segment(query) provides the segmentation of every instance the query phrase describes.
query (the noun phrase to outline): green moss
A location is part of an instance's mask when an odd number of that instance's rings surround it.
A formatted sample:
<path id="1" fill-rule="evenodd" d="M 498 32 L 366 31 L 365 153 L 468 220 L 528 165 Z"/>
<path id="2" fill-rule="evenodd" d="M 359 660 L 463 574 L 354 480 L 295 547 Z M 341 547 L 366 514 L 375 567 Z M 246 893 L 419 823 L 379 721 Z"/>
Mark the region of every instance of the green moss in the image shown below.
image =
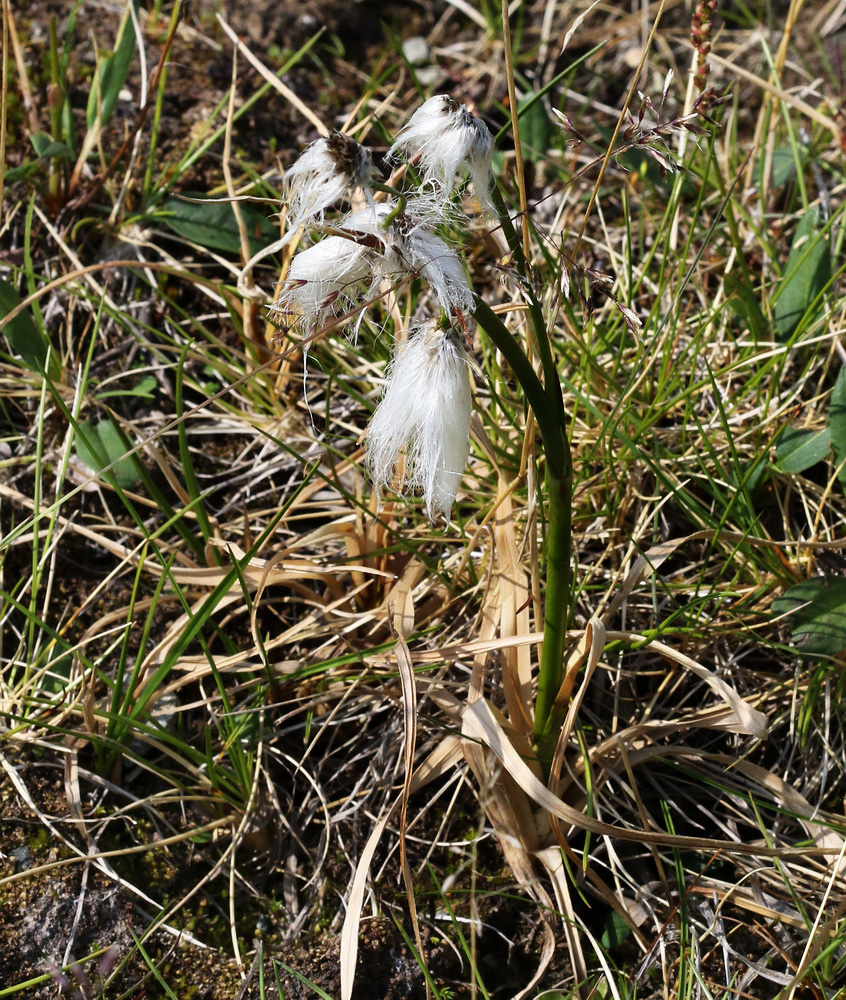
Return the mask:
<path id="1" fill-rule="evenodd" d="M 29 839 L 27 845 L 33 852 L 44 848 L 49 844 L 50 836 L 46 827 L 39 827 L 32 835 Z"/>

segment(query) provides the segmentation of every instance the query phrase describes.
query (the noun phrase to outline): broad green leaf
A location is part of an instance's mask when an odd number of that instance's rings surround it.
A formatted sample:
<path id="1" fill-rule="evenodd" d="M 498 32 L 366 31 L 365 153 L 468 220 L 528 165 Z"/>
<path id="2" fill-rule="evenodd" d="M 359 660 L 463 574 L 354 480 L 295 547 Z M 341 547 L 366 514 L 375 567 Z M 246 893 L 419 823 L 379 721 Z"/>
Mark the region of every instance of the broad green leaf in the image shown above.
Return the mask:
<path id="1" fill-rule="evenodd" d="M 787 427 L 779 439 L 777 447 L 777 466 L 783 473 L 800 474 L 825 459 L 831 450 L 831 432 L 829 427 L 818 430 L 796 427 Z"/>
<path id="2" fill-rule="evenodd" d="M 757 296 L 751 289 L 732 273 L 725 275 L 724 283 L 728 306 L 742 319 L 746 321 L 750 332 L 756 342 L 767 337 L 768 325 L 760 307 Z"/>
<path id="3" fill-rule="evenodd" d="M 839 478 L 842 483 L 846 484 L 846 445 L 846 366 L 840 368 L 831 399 L 829 409 L 829 426 L 833 448 L 838 465 L 844 464 L 844 468 L 840 470 Z"/>
<path id="4" fill-rule="evenodd" d="M 188 201 L 178 197 L 168 197 L 164 203 L 162 213 L 153 217 L 160 220 L 178 235 L 203 247 L 235 254 L 240 253 L 240 238 L 235 215 L 231 204 L 224 201 Z M 241 202 L 241 209 L 250 239 L 252 253 L 274 241 L 278 236 L 278 231 L 255 206 Z M 201 198 L 205 195 L 185 193 L 188 197 Z"/>
<path id="5" fill-rule="evenodd" d="M 158 384 L 155 376 L 148 374 L 142 377 L 135 385 L 130 387 L 104 391 L 97 393 L 97 398 L 102 399 L 113 397 L 137 397 L 150 399 L 154 397 Z"/>
<path id="6" fill-rule="evenodd" d="M 819 210 L 814 207 L 806 211 L 796 230 L 775 305 L 774 316 L 775 330 L 778 340 L 787 341 L 797 329 L 817 297 L 831 278 L 831 257 L 828 238 L 818 230 Z"/>
<path id="7" fill-rule="evenodd" d="M 136 45 L 136 34 L 128 2 L 119 29 L 114 50 L 111 54 L 100 61 L 95 82 L 90 91 L 87 109 L 87 125 L 90 130 L 97 120 L 98 106 L 100 111 L 100 124 L 105 125 L 111 117 L 129 72 Z M 140 5 L 140 0 L 130 0 L 134 5 L 137 13 Z"/>
<path id="8" fill-rule="evenodd" d="M 43 677 L 42 685 L 45 690 L 51 693 L 56 694 L 66 689 L 69 681 L 73 665 L 73 657 L 69 654 L 65 654 L 55 661 Z"/>
<path id="9" fill-rule="evenodd" d="M 793 149 L 788 145 L 777 148 L 773 151 L 772 158 L 772 183 L 774 187 L 780 187 L 787 183 L 795 174 L 796 170 L 796 160 Z"/>
<path id="10" fill-rule="evenodd" d="M 6 337 L 13 353 L 21 357 L 27 367 L 35 371 L 41 371 L 46 367 L 50 343 L 49 339 L 44 331 L 37 327 L 29 311 L 24 310 L 19 313 L 4 327 L 2 332 Z M 20 304 L 22 300 L 13 286 L 0 278 L 0 320 Z M 54 350 L 50 356 L 50 364 L 48 373 L 51 378 L 57 378 L 60 374 L 60 361 Z"/>
<path id="11" fill-rule="evenodd" d="M 600 940 L 600 942 L 604 949 L 616 948 L 631 936 L 631 929 L 622 917 L 614 911 L 609 911 L 606 915 L 604 922 L 604 928 Z"/>
<path id="12" fill-rule="evenodd" d="M 813 578 L 790 588 L 786 593 L 773 602 L 772 611 L 775 617 L 786 615 L 794 643 L 803 652 L 834 656 L 846 649 L 846 578 L 827 579 Z"/>
<path id="13" fill-rule="evenodd" d="M 76 452 L 78 460 L 94 472 L 99 472 L 116 461 L 111 473 L 118 487 L 125 489 L 130 488 L 141 479 L 133 457 L 124 458 L 128 449 L 123 436 L 113 420 L 107 418 L 95 424 L 85 420 L 78 425 Z"/>
<path id="14" fill-rule="evenodd" d="M 39 168 L 39 164 L 38 160 L 30 160 L 22 162 L 19 166 L 6 171 L 4 175 L 4 182 L 11 183 L 26 179 L 31 174 L 35 173 Z"/>
<path id="15" fill-rule="evenodd" d="M 66 143 L 55 141 L 47 133 L 35 133 L 30 136 L 31 142 L 36 153 L 39 157 L 47 159 L 54 158 L 68 158 L 73 154 L 70 148 Z"/>
<path id="16" fill-rule="evenodd" d="M 552 134 L 552 126 L 546 109 L 542 101 L 538 100 L 529 105 L 531 97 L 522 103 L 528 107 L 518 106 L 518 115 L 521 139 L 526 158 L 534 162 L 545 158 L 551 142 Z"/>

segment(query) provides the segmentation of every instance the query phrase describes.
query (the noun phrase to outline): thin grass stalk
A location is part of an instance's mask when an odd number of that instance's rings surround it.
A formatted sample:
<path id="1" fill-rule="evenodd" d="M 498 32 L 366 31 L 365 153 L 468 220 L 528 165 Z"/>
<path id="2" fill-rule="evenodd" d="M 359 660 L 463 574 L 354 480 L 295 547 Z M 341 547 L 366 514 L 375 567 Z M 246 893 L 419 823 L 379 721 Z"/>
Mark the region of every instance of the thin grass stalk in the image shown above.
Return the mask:
<path id="1" fill-rule="evenodd" d="M 523 162 L 522 145 L 520 139 L 519 122 L 510 29 L 510 14 L 508 0 L 502 0 L 501 9 L 505 61 L 512 129 L 515 149 L 516 173 L 520 202 L 523 249 L 528 258 L 530 239 L 528 221 L 528 205 Z"/>
<path id="2" fill-rule="evenodd" d="M 3 203 L 6 165 L 5 154 L 6 145 L 8 81 L 8 67 L 9 63 L 8 54 L 10 39 L 8 12 L 8 0 L 2 0 L 2 51 L 0 55 L 0 207 Z"/>

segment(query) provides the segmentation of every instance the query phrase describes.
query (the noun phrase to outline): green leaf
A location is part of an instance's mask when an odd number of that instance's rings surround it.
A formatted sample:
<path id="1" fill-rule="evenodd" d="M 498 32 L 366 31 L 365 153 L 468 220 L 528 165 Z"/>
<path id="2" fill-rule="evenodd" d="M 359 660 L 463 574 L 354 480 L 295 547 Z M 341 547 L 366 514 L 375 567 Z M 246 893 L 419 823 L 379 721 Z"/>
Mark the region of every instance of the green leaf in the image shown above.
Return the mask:
<path id="1" fill-rule="evenodd" d="M 826 459 L 831 449 L 832 440 L 829 426 L 820 430 L 796 427 L 787 427 L 782 434 L 777 445 L 777 466 L 784 473 L 799 474 Z"/>
<path id="2" fill-rule="evenodd" d="M 43 371 L 47 365 L 48 352 L 50 351 L 50 342 L 45 332 L 37 327 L 28 309 L 19 313 L 2 329 L 13 353 L 20 356 L 29 369 L 36 371 Z M 21 304 L 21 299 L 14 287 L 0 278 L 0 319 L 4 318 L 14 309 Z M 50 355 L 48 375 L 53 379 L 58 378 L 61 372 L 61 364 L 58 356 L 54 350 Z"/>
<path id="3" fill-rule="evenodd" d="M 100 61 L 96 80 L 90 91 L 87 109 L 87 125 L 90 130 L 97 120 L 98 106 L 100 111 L 100 125 L 105 125 L 111 117 L 128 74 L 136 47 L 136 33 L 130 13 L 129 3 L 127 3 L 113 53 Z M 131 0 L 137 13 L 140 5 L 140 0 Z"/>
<path id="4" fill-rule="evenodd" d="M 742 477 L 741 481 L 749 494 L 754 493 L 764 478 L 768 470 L 768 456 L 766 451 L 751 461 L 744 464 Z"/>
<path id="5" fill-rule="evenodd" d="M 200 246 L 233 254 L 240 253 L 240 241 L 237 223 L 232 205 L 224 201 L 188 201 L 178 197 L 168 197 L 163 204 L 163 213 L 152 217 L 163 222 L 178 235 Z M 278 236 L 278 230 L 255 206 L 241 202 L 241 210 L 250 240 L 251 252 L 256 252 L 275 240 Z M 187 197 L 206 198 L 204 194 L 190 194 L 186 192 Z"/>
<path id="6" fill-rule="evenodd" d="M 117 461 L 111 472 L 117 486 L 122 489 L 129 489 L 141 479 L 134 457 L 123 458 L 129 450 L 124 437 L 116 423 L 109 417 L 95 424 L 84 420 L 78 425 L 76 453 L 78 461 L 97 473 Z"/>
<path id="7" fill-rule="evenodd" d="M 789 145 L 782 146 L 774 150 L 772 156 L 772 183 L 774 187 L 780 187 L 787 183 L 794 175 L 796 171 L 796 160 L 793 149 Z"/>
<path id="8" fill-rule="evenodd" d="M 831 255 L 827 236 L 818 230 L 819 210 L 814 207 L 806 211 L 799 224 L 794 236 L 789 257 L 777 295 L 774 314 L 775 330 L 777 338 L 782 341 L 790 339 L 807 315 L 814 302 L 831 278 Z M 818 302 L 814 311 L 819 311 L 822 305 Z M 808 316 L 810 322 L 814 316 Z"/>
<path id="9" fill-rule="evenodd" d="M 72 670 L 73 664 L 73 657 L 69 654 L 64 654 L 56 660 L 45 674 L 42 681 L 42 685 L 44 690 L 53 694 L 59 693 L 67 688 Z"/>
<path id="10" fill-rule="evenodd" d="M 518 115 L 521 140 L 523 144 L 526 158 L 534 162 L 545 158 L 551 143 L 552 135 L 552 126 L 546 109 L 542 101 L 534 99 L 534 94 L 522 102 L 518 107 Z"/>
<path id="11" fill-rule="evenodd" d="M 622 917 L 614 911 L 610 911 L 606 915 L 604 922 L 604 928 L 600 939 L 600 943 L 605 950 L 617 947 L 622 944 L 625 940 L 631 936 L 631 929 Z"/>
<path id="12" fill-rule="evenodd" d="M 834 656 L 846 649 L 846 578 L 827 579 L 813 578 L 796 585 L 774 601 L 772 606 L 773 616 L 787 615 L 794 643 L 800 651 L 813 654 Z"/>
<path id="13" fill-rule="evenodd" d="M 27 178 L 38 170 L 39 166 L 38 160 L 26 160 L 16 167 L 6 171 L 4 174 L 4 181 L 7 183 L 13 183 Z"/>
<path id="14" fill-rule="evenodd" d="M 838 465 L 846 462 L 846 366 L 840 368 L 831 399 L 829 409 L 829 426 L 833 448 Z M 839 474 L 839 480 L 846 485 L 846 463 Z"/>
<path id="15" fill-rule="evenodd" d="M 54 141 L 51 136 L 45 133 L 35 133 L 30 136 L 31 142 L 36 153 L 39 157 L 47 159 L 54 158 L 69 158 L 73 155 L 70 148 L 66 143 Z"/>
<path id="16" fill-rule="evenodd" d="M 149 399 L 154 398 L 158 384 L 155 376 L 149 374 L 144 376 L 132 387 L 97 392 L 97 399 L 103 399 L 111 397 L 137 397 Z"/>
<path id="17" fill-rule="evenodd" d="M 724 284 L 728 305 L 741 319 L 746 321 L 749 330 L 756 342 L 767 337 L 768 325 L 760 307 L 756 294 L 737 277 L 732 272 L 724 277 Z"/>

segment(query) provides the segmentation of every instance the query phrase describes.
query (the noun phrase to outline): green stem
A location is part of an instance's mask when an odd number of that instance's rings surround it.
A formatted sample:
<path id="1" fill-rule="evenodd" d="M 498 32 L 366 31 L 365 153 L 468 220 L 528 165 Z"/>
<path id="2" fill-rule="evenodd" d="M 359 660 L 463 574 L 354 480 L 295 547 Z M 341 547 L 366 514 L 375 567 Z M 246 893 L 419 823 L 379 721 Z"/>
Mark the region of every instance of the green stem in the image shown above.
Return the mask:
<path id="1" fill-rule="evenodd" d="M 549 765 L 561 725 L 564 706 L 556 706 L 555 701 L 562 684 L 567 630 L 569 622 L 571 587 L 571 529 L 572 473 L 558 477 L 547 463 L 545 479 L 548 507 L 545 542 L 546 556 L 546 587 L 544 605 L 544 636 L 538 676 L 538 690 L 535 708 L 534 736 L 541 760 L 545 767 Z"/>
<path id="2" fill-rule="evenodd" d="M 370 185 L 371 190 L 385 192 L 397 198 L 397 205 L 385 218 L 382 223 L 382 229 L 388 229 L 393 222 L 405 211 L 407 198 L 405 194 L 398 189 L 386 183 L 371 180 Z"/>
<path id="3" fill-rule="evenodd" d="M 544 605 L 544 636 L 538 680 L 538 693 L 535 708 L 534 736 L 542 763 L 548 770 L 561 722 L 562 707 L 556 708 L 555 701 L 562 684 L 566 636 L 570 616 L 572 464 L 563 412 L 563 400 L 556 370 L 551 365 L 551 384 L 542 385 L 521 346 L 487 304 L 479 300 L 474 314 L 477 321 L 506 359 L 522 389 L 533 412 L 543 442 L 545 458 L 545 486 L 548 505 L 545 544 L 546 587 Z"/>
<path id="4" fill-rule="evenodd" d="M 553 467 L 560 478 L 567 473 L 569 450 L 564 426 L 556 420 L 556 412 L 550 405 L 549 397 L 545 388 L 540 381 L 523 349 L 501 320 L 483 300 L 477 299 L 474 317 L 509 364 L 524 393 L 533 412 L 542 437 L 548 466 Z"/>
<path id="5" fill-rule="evenodd" d="M 563 424 L 566 416 L 559 381 L 541 305 L 536 295 L 532 279 L 530 264 L 527 260 L 498 186 L 494 184 L 492 188 L 492 199 L 500 220 L 500 224 L 517 268 L 524 282 L 529 301 L 529 313 L 543 371 L 546 390 L 549 401 Z"/>

